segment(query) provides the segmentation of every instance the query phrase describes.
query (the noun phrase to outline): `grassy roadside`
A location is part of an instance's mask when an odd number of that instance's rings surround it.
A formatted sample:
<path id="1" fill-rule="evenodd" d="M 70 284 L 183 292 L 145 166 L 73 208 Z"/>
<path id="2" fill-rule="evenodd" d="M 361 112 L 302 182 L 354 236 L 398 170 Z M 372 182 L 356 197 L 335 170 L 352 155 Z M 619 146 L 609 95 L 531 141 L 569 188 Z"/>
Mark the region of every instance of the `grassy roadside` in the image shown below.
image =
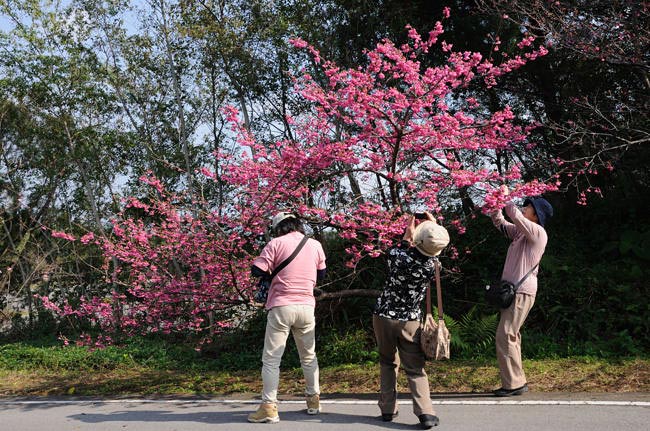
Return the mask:
<path id="1" fill-rule="evenodd" d="M 52 339 L 0 344 L 0 396 L 151 396 L 227 396 L 232 395 L 253 397 L 261 392 L 260 365 L 261 347 L 248 344 L 243 349 L 239 338 L 239 348 L 199 353 L 190 346 L 153 339 L 132 338 L 122 346 L 110 346 L 104 349 L 92 349 L 76 346 L 62 347 L 60 341 Z M 534 356 L 524 362 L 530 387 L 537 392 L 650 392 L 650 358 L 646 355 L 622 358 L 607 356 L 574 355 L 566 356 Z M 377 394 L 379 375 L 376 352 L 365 347 L 363 337 L 349 337 L 337 342 L 331 340 L 319 350 L 320 380 L 323 393 L 354 394 Z M 427 362 L 427 368 L 432 392 L 443 393 L 487 392 L 499 386 L 497 361 L 490 356 L 468 359 L 453 357 L 451 361 Z M 287 396 L 301 395 L 305 387 L 296 352 L 289 346 L 283 361 L 280 393 Z M 399 374 L 400 387 L 407 388 L 404 372 Z"/>
<path id="2" fill-rule="evenodd" d="M 55 395 L 96 396 L 139 396 L 190 395 L 225 396 L 229 395 L 254 396 L 262 389 L 259 369 L 242 370 L 176 369 L 162 369 L 157 366 L 148 366 L 135 363 L 119 365 L 115 367 L 81 367 L 73 369 L 48 366 L 23 368 L 8 366 L 0 360 L 0 396 L 32 396 Z M 525 366 L 530 386 L 537 392 L 569 391 L 574 392 L 650 392 L 650 360 L 641 358 L 605 359 L 586 357 L 556 359 L 526 360 Z M 497 364 L 492 360 L 453 360 L 446 362 L 428 363 L 427 368 L 432 392 L 486 392 L 498 386 Z M 321 385 L 323 393 L 375 394 L 378 390 L 378 365 L 370 363 L 321 367 Z M 282 370 L 280 393 L 284 395 L 301 395 L 304 387 L 301 369 Z M 400 372 L 400 387 L 407 388 L 404 375 Z"/>

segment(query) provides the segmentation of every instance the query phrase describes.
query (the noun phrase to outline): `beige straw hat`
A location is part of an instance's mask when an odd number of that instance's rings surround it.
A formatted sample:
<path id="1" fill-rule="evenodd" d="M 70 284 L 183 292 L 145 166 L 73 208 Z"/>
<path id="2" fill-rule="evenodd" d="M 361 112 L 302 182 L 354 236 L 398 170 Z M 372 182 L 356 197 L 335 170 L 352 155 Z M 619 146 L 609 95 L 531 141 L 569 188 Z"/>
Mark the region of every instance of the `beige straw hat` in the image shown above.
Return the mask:
<path id="1" fill-rule="evenodd" d="M 447 246 L 450 240 L 449 235 L 446 229 L 438 224 L 434 221 L 427 220 L 417 225 L 413 234 L 413 242 L 416 248 L 423 254 L 431 257 L 439 255 L 443 249 Z"/>

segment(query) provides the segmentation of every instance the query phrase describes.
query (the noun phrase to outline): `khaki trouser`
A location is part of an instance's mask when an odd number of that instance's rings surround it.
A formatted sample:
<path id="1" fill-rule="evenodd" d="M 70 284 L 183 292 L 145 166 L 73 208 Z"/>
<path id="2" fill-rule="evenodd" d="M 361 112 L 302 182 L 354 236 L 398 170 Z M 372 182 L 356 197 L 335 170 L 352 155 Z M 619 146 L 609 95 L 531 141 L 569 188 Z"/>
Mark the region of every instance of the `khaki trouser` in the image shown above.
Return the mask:
<path id="1" fill-rule="evenodd" d="M 319 368 L 315 350 L 315 326 L 314 307 L 307 305 L 286 305 L 288 306 L 273 307 L 268 313 L 262 361 L 263 362 L 262 371 L 263 386 L 262 403 L 277 403 L 277 394 L 279 383 L 279 370 L 282 356 L 284 352 L 289 332 L 292 332 L 297 347 L 306 384 L 305 394 L 309 396 L 320 393 L 319 384 Z"/>
<path id="2" fill-rule="evenodd" d="M 373 315 L 373 326 L 378 345 L 380 368 L 380 393 L 379 406 L 382 413 L 397 413 L 397 374 L 400 363 L 406 374 L 413 401 L 413 410 L 416 415 L 425 414 L 435 415 L 430 396 L 428 378 L 424 369 L 425 359 L 419 343 L 419 321 L 401 321 Z"/>
<path id="3" fill-rule="evenodd" d="M 522 363 L 521 352 L 521 337 L 520 330 L 535 300 L 534 296 L 523 294 L 517 294 L 513 303 L 509 308 L 501 310 L 500 320 L 498 326 L 496 334 L 496 350 L 502 384 L 502 388 L 509 389 L 515 389 L 523 386 L 527 382 Z"/>

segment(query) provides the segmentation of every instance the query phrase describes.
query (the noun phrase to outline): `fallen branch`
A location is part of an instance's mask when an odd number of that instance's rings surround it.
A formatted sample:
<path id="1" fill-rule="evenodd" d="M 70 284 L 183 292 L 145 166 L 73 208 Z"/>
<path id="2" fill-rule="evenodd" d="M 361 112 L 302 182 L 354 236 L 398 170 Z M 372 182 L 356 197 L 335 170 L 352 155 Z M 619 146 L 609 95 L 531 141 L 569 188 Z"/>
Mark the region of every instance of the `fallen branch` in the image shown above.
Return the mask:
<path id="1" fill-rule="evenodd" d="M 329 300 L 350 297 L 378 297 L 382 291 L 377 290 L 365 289 L 354 289 L 344 290 L 332 292 L 325 292 L 320 289 L 316 288 L 314 291 L 314 295 L 317 301 Z"/>

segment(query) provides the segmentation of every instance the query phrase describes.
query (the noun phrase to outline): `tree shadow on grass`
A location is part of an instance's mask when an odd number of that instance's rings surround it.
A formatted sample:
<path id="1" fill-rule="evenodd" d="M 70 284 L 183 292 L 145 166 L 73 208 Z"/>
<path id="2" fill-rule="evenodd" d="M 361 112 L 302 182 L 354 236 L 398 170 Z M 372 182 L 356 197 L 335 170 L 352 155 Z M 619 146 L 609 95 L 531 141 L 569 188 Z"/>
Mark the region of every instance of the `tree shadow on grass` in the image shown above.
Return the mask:
<path id="1" fill-rule="evenodd" d="M 256 390 L 261 386 L 261 379 L 256 375 L 252 377 L 242 372 L 228 374 L 223 376 L 203 375 L 188 372 L 169 370 L 152 371 L 129 373 L 130 372 L 96 373 L 90 372 L 69 376 L 46 375 L 34 377 L 31 381 L 25 383 L 17 390 L 10 388 L 4 388 L 2 396 L 144 396 L 154 396 L 167 393 L 176 394 L 184 392 L 190 395 L 195 395 L 207 393 L 217 393 L 227 395 L 231 393 Z"/>

